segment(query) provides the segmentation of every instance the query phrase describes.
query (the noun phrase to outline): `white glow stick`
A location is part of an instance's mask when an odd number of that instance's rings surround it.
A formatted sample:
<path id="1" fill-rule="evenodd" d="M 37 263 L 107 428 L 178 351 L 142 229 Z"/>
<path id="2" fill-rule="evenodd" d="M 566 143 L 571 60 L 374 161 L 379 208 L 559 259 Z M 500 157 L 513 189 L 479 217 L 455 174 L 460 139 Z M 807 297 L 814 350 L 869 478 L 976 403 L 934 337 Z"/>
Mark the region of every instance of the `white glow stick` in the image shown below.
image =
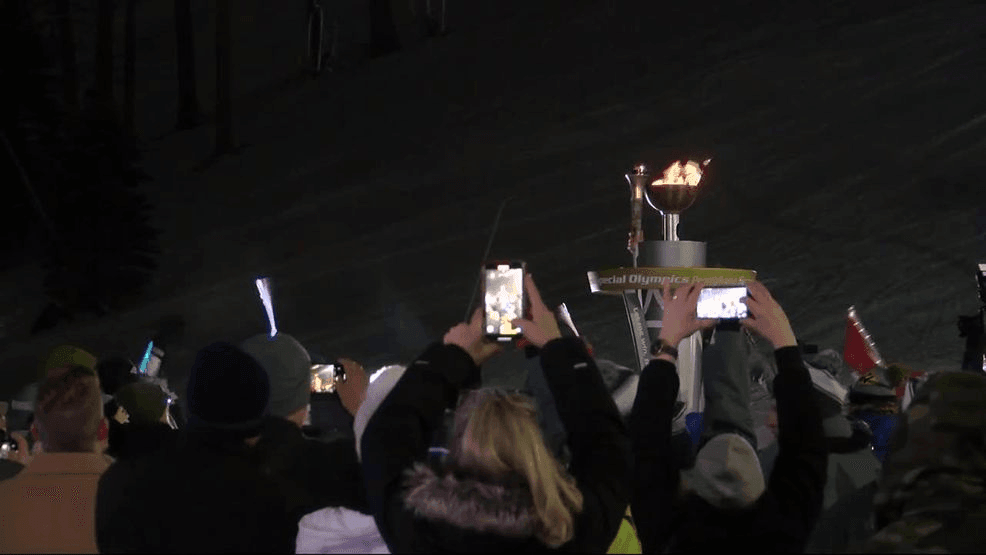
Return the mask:
<path id="1" fill-rule="evenodd" d="M 277 332 L 270 290 L 269 278 L 256 278 L 256 285 L 260 297 L 268 317 L 270 328 L 270 337 L 273 338 Z"/>

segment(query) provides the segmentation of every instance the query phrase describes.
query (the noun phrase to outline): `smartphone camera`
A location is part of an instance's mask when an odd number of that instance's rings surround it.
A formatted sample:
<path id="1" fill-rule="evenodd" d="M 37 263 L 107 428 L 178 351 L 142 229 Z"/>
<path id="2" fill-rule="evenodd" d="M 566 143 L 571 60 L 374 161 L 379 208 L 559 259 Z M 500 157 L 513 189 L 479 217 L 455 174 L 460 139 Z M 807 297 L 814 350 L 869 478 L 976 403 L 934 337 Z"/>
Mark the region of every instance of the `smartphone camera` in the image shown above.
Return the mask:
<path id="1" fill-rule="evenodd" d="M 9 437 L 4 430 L 0 430 L 0 459 L 7 459 L 11 457 L 13 453 L 17 452 L 18 450 L 17 442 L 13 438 Z"/>
<path id="2" fill-rule="evenodd" d="M 490 262 L 484 265 L 483 274 L 485 306 L 484 331 L 487 336 L 498 341 L 510 341 L 520 336 L 520 329 L 513 326 L 512 321 L 523 317 L 525 298 L 523 285 L 524 281 L 525 265 L 521 260 L 511 262 Z"/>
<path id="3" fill-rule="evenodd" d="M 702 319 L 737 320 L 748 317 L 747 306 L 739 300 L 747 295 L 747 287 L 709 287 L 701 290 L 697 304 L 697 318 Z"/>
<path id="4" fill-rule="evenodd" d="M 327 364 L 313 364 L 311 368 L 311 393 L 335 393 L 337 384 L 346 382 L 347 376 L 343 366 L 339 361 L 335 361 Z"/>

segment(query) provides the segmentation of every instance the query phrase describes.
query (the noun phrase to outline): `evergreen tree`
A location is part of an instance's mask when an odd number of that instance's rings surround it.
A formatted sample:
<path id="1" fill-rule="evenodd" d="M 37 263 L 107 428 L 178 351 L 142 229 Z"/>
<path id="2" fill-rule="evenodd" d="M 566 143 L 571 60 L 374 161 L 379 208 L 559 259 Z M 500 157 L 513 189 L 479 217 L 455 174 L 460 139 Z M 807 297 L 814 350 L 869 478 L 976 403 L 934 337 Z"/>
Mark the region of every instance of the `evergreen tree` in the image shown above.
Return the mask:
<path id="1" fill-rule="evenodd" d="M 41 256 L 46 273 L 44 284 L 51 303 L 35 324 L 33 333 L 47 329 L 62 319 L 84 312 L 106 312 L 135 302 L 150 279 L 156 266 L 158 232 L 149 224 L 150 208 L 138 186 L 149 177 L 138 168 L 139 152 L 111 114 L 107 114 L 98 94 L 90 94 L 80 119 L 68 118 L 54 57 L 29 18 L 23 0 L 0 0 L 0 82 L 7 83 L 8 101 L 0 106 L 0 132 L 5 143 L 0 150 L 0 182 L 18 184 L 20 206 L 30 206 L 31 221 L 21 218 L 22 227 L 9 230 L 25 238 L 32 228 L 46 230 Z"/>

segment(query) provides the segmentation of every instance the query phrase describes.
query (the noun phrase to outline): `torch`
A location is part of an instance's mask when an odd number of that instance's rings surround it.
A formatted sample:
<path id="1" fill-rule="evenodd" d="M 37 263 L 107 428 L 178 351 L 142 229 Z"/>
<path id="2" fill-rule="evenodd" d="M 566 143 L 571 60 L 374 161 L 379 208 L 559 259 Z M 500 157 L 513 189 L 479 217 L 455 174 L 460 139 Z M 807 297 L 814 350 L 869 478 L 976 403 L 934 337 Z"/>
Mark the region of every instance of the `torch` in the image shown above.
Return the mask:
<path id="1" fill-rule="evenodd" d="M 688 161 L 684 165 L 676 161 L 665 170 L 662 177 L 650 183 L 646 190 L 647 201 L 654 209 L 659 211 L 662 217 L 664 241 L 679 241 L 677 229 L 680 218 L 680 214 L 692 205 L 697 195 L 699 182 L 701 181 L 704 170 L 712 159 L 707 159 L 700 164 L 694 161 Z"/>
<path id="2" fill-rule="evenodd" d="M 638 267 L 639 244 L 644 240 L 642 221 L 643 197 L 650 176 L 647 166 L 642 163 L 635 165 L 631 173 L 626 174 L 625 177 L 631 187 L 631 225 L 628 240 L 628 248 L 633 258 L 633 266 Z"/>

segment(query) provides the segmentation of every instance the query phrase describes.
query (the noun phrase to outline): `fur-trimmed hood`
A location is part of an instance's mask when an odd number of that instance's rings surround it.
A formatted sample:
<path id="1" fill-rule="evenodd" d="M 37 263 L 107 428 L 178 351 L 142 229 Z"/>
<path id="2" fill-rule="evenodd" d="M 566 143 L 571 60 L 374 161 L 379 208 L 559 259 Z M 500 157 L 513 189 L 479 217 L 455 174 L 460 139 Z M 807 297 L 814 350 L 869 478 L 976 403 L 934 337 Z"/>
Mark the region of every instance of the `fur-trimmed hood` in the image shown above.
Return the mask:
<path id="1" fill-rule="evenodd" d="M 528 485 L 520 476 L 514 476 L 505 480 L 493 481 L 476 479 L 450 470 L 439 475 L 434 468 L 418 463 L 406 475 L 404 499 L 405 504 L 416 516 L 478 533 L 485 533 L 520 539 L 531 538 L 536 534 L 539 523 Z"/>

